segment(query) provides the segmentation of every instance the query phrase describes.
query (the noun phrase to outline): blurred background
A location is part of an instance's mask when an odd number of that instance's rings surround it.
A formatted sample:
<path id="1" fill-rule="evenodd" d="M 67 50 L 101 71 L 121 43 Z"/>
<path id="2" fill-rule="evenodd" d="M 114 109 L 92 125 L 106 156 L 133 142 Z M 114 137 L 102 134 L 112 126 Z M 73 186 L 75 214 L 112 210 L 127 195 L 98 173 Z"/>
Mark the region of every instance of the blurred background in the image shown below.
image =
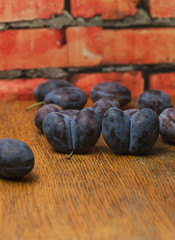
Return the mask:
<path id="1" fill-rule="evenodd" d="M 93 86 L 102 81 L 117 81 L 128 87 L 131 90 L 133 98 L 139 95 L 144 89 L 160 89 L 171 95 L 175 95 L 175 0 L 155 0 L 48 0 L 0 0 L 0 101 L 24 100 L 33 99 L 33 92 L 37 85 L 49 79 L 65 78 L 72 82 L 78 87 L 84 90 L 88 95 Z"/>

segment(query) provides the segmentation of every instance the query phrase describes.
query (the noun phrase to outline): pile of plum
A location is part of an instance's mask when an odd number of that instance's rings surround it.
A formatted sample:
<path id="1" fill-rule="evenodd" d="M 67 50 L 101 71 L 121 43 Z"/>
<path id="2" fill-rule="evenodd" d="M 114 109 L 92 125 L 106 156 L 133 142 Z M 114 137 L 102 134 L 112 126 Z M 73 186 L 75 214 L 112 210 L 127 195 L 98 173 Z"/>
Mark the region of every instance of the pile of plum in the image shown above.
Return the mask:
<path id="1" fill-rule="evenodd" d="M 34 118 L 34 122 L 37 128 L 43 132 L 50 145 L 58 152 L 70 154 L 75 153 L 85 153 L 96 144 L 100 136 L 101 132 L 105 142 L 115 153 L 122 154 L 128 154 L 140 155 L 149 153 L 156 142 L 160 132 L 164 139 L 171 142 L 175 141 L 175 110 L 172 105 L 170 98 L 166 93 L 160 90 L 146 90 L 138 97 L 137 102 L 138 109 L 131 109 L 123 110 L 121 109 L 131 101 L 131 93 L 129 89 L 122 85 L 116 82 L 102 82 L 98 84 L 90 91 L 90 96 L 94 104 L 90 107 L 84 109 L 87 99 L 86 94 L 81 90 L 75 87 L 70 82 L 59 80 L 50 80 L 39 85 L 34 92 L 34 98 L 44 104 L 37 112 Z"/>
<path id="2" fill-rule="evenodd" d="M 43 104 L 36 113 L 34 119 L 34 124 L 45 136 L 50 145 L 58 152 L 69 154 L 68 159 L 75 153 L 85 153 L 96 144 L 101 134 L 101 132 L 105 142 L 109 147 L 113 151 L 118 154 L 128 154 L 139 155 L 148 154 L 157 141 L 159 133 L 166 142 L 175 143 L 175 109 L 172 104 L 169 96 L 164 92 L 160 90 L 145 90 L 137 99 L 137 109 L 132 109 L 122 110 L 124 106 L 128 104 L 131 100 L 131 93 L 129 89 L 122 85 L 116 82 L 102 82 L 98 84 L 91 90 L 90 94 L 93 104 L 91 107 L 84 108 L 87 101 L 87 97 L 84 91 L 75 87 L 69 81 L 59 79 L 55 80 L 50 80 L 39 85 L 34 92 L 34 97 L 37 103 L 27 108 L 27 110 L 36 105 Z M 10 178 L 22 177 L 26 174 L 31 171 L 34 165 L 34 157 L 32 152 L 26 144 L 17 140 L 11 139 L 0 140 L 0 176 Z"/>

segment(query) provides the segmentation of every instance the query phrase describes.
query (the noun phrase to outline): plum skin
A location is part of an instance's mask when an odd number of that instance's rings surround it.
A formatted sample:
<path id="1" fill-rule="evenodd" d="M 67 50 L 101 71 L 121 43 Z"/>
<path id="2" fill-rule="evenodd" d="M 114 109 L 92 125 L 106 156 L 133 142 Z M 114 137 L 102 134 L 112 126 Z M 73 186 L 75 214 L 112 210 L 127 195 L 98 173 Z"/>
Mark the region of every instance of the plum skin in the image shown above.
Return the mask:
<path id="1" fill-rule="evenodd" d="M 145 109 L 136 112 L 129 117 L 125 112 L 117 108 L 111 108 L 106 111 L 102 120 L 102 131 L 103 137 L 106 143 L 115 153 L 122 154 L 129 153 L 134 155 L 138 155 L 147 154 L 155 144 L 159 134 L 159 122 L 158 115 L 153 110 L 145 108 Z"/>
<path id="2" fill-rule="evenodd" d="M 101 119 L 103 118 L 104 114 L 106 111 L 108 109 L 112 107 L 115 107 L 120 108 L 120 103 L 115 99 L 111 97 L 104 97 L 106 98 L 101 98 L 95 102 L 92 106 L 92 108 L 94 108 L 99 115 Z"/>
<path id="3" fill-rule="evenodd" d="M 148 108 L 144 108 L 134 114 L 131 120 L 130 131 L 130 139 L 129 152 L 136 155 L 139 154 L 139 155 L 149 153 L 152 148 L 156 142 L 159 134 L 159 121 L 158 116 L 154 110 Z"/>
<path id="4" fill-rule="evenodd" d="M 130 122 L 129 117 L 126 116 L 123 111 L 117 108 L 113 107 L 106 111 L 102 120 L 102 131 L 103 137 L 108 146 L 115 152 L 121 154 L 125 153 L 128 151 L 129 145 L 129 132 Z"/>
<path id="5" fill-rule="evenodd" d="M 70 136 L 71 136 L 71 130 L 70 126 L 71 118 L 66 115 L 63 114 L 58 112 L 54 112 L 47 114 L 43 121 L 43 131 L 46 138 L 49 143 L 54 149 L 56 151 L 64 153 L 70 153 L 72 150 L 72 140 Z"/>
<path id="6" fill-rule="evenodd" d="M 79 153 L 85 153 L 91 148 L 95 145 L 100 136 L 101 130 L 101 121 L 98 115 L 94 109 L 89 107 L 84 109 L 75 115 L 73 117 L 71 122 L 72 140 L 73 148 L 74 152 Z"/>
<path id="7" fill-rule="evenodd" d="M 160 126 L 160 134 L 164 140 L 170 143 L 171 143 L 175 144 L 175 108 L 168 108 L 164 110 L 163 110 L 159 116 Z"/>
<path id="8" fill-rule="evenodd" d="M 69 113 L 64 114 L 59 112 L 57 113 L 50 113 L 44 118 L 43 125 L 43 131 L 47 139 L 50 144 L 54 149 L 56 151 L 64 153 L 70 153 L 72 150 L 75 153 L 86 153 L 91 147 L 95 145 L 100 135 L 101 131 L 101 121 L 96 111 L 92 108 L 86 108 L 80 111 L 79 111 L 71 116 Z"/>
<path id="9" fill-rule="evenodd" d="M 44 100 L 44 98 L 48 93 L 57 88 L 66 87 L 72 87 L 73 85 L 73 84 L 63 79 L 53 79 L 49 80 L 38 85 L 35 89 L 33 95 L 35 99 L 39 102 Z"/>
<path id="10" fill-rule="evenodd" d="M 22 178 L 32 170 L 34 166 L 34 155 L 32 151 L 27 144 L 19 140 L 9 138 L 5 138 L 0 140 L 0 176 L 4 178 L 11 179 Z"/>
<path id="11" fill-rule="evenodd" d="M 83 108 L 87 101 L 87 97 L 84 91 L 78 88 L 72 87 L 61 87 L 63 88 L 58 88 L 50 92 L 45 96 L 44 101 L 44 102 L 48 104 L 51 103 L 58 105 L 64 109 L 75 109 L 79 110 Z"/>
<path id="12" fill-rule="evenodd" d="M 171 108 L 172 107 L 172 103 L 170 98 L 166 93 L 161 90 L 155 89 L 149 89 L 151 90 L 146 90 L 141 94 L 140 95 L 137 99 L 137 105 L 139 108 L 140 109 L 146 108 L 150 108 L 156 112 L 158 114 L 160 114 L 163 110 L 167 108 Z"/>
<path id="13" fill-rule="evenodd" d="M 94 102 L 100 99 L 100 98 L 109 97 L 115 98 L 120 104 L 121 108 L 122 107 L 127 104 L 131 101 L 131 94 L 130 90 L 121 84 L 117 82 L 101 82 L 93 87 L 90 93 L 90 96 L 93 101 Z"/>
<path id="14" fill-rule="evenodd" d="M 42 132 L 43 132 L 42 125 L 43 120 L 46 115 L 51 112 L 58 112 L 62 110 L 63 109 L 59 106 L 55 104 L 46 104 L 40 108 L 37 112 L 34 117 L 34 123 L 37 128 Z"/>

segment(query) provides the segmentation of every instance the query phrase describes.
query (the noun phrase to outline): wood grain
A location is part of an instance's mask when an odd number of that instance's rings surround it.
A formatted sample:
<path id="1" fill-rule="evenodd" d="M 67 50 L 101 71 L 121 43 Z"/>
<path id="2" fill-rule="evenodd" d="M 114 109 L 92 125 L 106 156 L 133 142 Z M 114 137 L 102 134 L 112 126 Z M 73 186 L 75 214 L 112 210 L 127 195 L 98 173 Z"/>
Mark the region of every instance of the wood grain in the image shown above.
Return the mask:
<path id="1" fill-rule="evenodd" d="M 160 137 L 155 146 L 150 154 L 146 156 L 116 155 L 108 148 L 101 137 L 96 146 L 91 149 L 89 153 L 84 155 L 76 154 L 68 161 L 67 155 L 54 152 L 43 135 L 34 127 L 33 118 L 37 109 L 33 109 L 29 112 L 25 112 L 25 108 L 35 101 L 16 102 L 1 103 L 0 108 L 0 130 L 1 138 L 13 138 L 21 140 L 27 143 L 35 154 L 35 166 L 32 172 L 25 177 L 22 181 L 7 181 L 0 178 L 0 239 L 4 240 L 13 239 L 24 240 L 33 239 L 72 240 L 77 239 L 84 240 L 148 240 L 169 240 L 174 239 L 175 233 L 175 167 L 174 163 L 175 159 L 175 145 L 164 143 Z M 129 107 L 135 106 L 134 100 Z M 92 105 L 89 100 L 88 105 Z M 175 98 L 173 100 L 175 104 Z"/>

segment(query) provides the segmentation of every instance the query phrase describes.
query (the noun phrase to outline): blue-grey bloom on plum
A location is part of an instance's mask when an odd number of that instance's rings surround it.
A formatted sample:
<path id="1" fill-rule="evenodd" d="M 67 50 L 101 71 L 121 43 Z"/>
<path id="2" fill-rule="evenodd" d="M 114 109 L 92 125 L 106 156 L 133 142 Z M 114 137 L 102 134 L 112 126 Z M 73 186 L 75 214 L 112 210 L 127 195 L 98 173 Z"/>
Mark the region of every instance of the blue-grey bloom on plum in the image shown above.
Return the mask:
<path id="1" fill-rule="evenodd" d="M 140 108 L 138 109 L 149 108 L 153 110 L 158 114 L 160 114 L 164 109 L 168 108 L 172 108 L 172 103 L 170 98 L 166 93 L 161 90 L 155 89 L 150 89 L 152 90 L 147 90 L 142 93 L 137 99 L 137 106 Z"/>
<path id="2" fill-rule="evenodd" d="M 35 89 L 33 94 L 35 99 L 39 102 L 44 100 L 45 97 L 48 93 L 57 88 L 68 87 L 73 87 L 73 84 L 63 79 L 51 79 L 53 80 L 49 80 L 38 85 Z"/>
<path id="3" fill-rule="evenodd" d="M 27 144 L 19 140 L 14 139 L 10 138 L 5 138 L 0 140 L 0 176 L 4 178 L 13 179 L 18 178 L 22 178 L 32 170 L 34 166 L 34 155 L 32 151 Z"/>
<path id="4" fill-rule="evenodd" d="M 122 107 L 127 104 L 131 101 L 131 93 L 129 89 L 121 84 L 117 82 L 102 82 L 93 87 L 90 93 L 90 96 L 93 101 L 94 102 L 100 99 L 100 98 L 109 97 L 115 98 L 120 104 L 121 108 Z"/>
<path id="5" fill-rule="evenodd" d="M 34 123 L 37 128 L 42 132 L 43 132 L 42 125 L 43 120 L 45 116 L 49 113 L 54 112 L 58 112 L 62 110 L 63 109 L 59 106 L 55 104 L 46 104 L 40 108 L 37 112 L 34 117 Z"/>
<path id="6" fill-rule="evenodd" d="M 120 108 L 120 104 L 115 98 L 107 97 L 103 97 L 105 98 L 101 98 L 95 102 L 92 106 L 92 108 L 94 108 L 99 115 L 101 119 L 103 118 L 104 114 L 109 108 L 114 107 Z"/>
<path id="7" fill-rule="evenodd" d="M 140 155 L 149 153 L 152 148 L 156 142 L 159 134 L 159 121 L 158 116 L 154 110 L 148 109 L 144 109 L 139 111 L 135 110 L 128 112 L 126 112 L 116 108 L 109 108 L 106 112 L 102 120 L 102 131 L 103 137 L 107 145 L 115 152 L 120 154 L 129 153 L 135 155 Z"/>
<path id="8" fill-rule="evenodd" d="M 64 153 L 70 153 L 72 150 L 76 153 L 84 153 L 88 151 L 91 147 L 95 145 L 95 144 L 99 138 L 101 131 L 101 121 L 96 111 L 92 108 L 86 108 L 74 114 L 70 113 L 64 113 L 64 111 L 61 113 L 50 113 L 44 118 L 43 125 L 43 131 L 47 139 L 50 144 L 56 151 Z"/>
<path id="9" fill-rule="evenodd" d="M 160 126 L 160 134 L 164 140 L 170 143 L 171 143 L 175 144 L 175 108 L 168 108 L 164 110 L 163 110 L 159 116 Z"/>
<path id="10" fill-rule="evenodd" d="M 156 142 L 159 134 L 159 121 L 158 116 L 154 110 L 145 108 L 134 114 L 131 120 L 130 131 L 130 138 L 129 153 L 139 155 L 149 153 L 152 148 Z"/>
<path id="11" fill-rule="evenodd" d="M 121 154 L 125 153 L 128 151 L 129 145 L 129 135 L 130 121 L 128 117 L 126 116 L 122 110 L 113 107 L 106 111 L 106 112 L 104 115 L 102 122 L 102 131 L 103 137 L 108 146 L 115 152 Z"/>
<path id="12" fill-rule="evenodd" d="M 58 105 L 64 109 L 78 109 L 78 110 L 82 109 L 85 105 L 87 101 L 87 97 L 84 91 L 80 89 L 73 87 L 61 87 L 63 88 L 58 88 L 52 91 L 45 96 L 44 101 L 46 103 L 52 103 Z"/>

